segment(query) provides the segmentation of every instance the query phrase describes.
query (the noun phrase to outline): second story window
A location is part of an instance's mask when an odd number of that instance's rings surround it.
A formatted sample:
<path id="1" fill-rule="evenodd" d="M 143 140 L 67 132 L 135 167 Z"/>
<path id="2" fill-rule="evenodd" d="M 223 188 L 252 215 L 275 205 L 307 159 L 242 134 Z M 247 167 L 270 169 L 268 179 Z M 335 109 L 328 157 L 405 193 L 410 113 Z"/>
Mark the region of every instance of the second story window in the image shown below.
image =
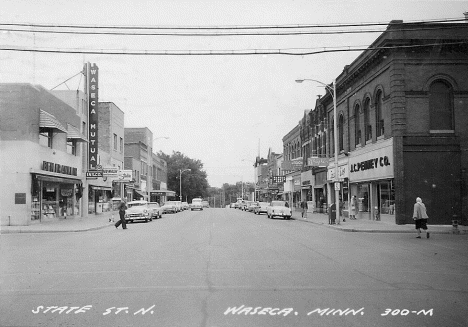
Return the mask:
<path id="1" fill-rule="evenodd" d="M 115 134 L 113 134 L 113 138 L 114 144 L 113 142 L 114 146 L 114 150 L 117 151 L 117 135 Z"/>
<path id="2" fill-rule="evenodd" d="M 382 104 L 382 92 L 383 91 L 379 90 L 376 95 L 375 104 L 376 124 L 376 136 L 378 137 L 384 135 L 384 122 Z"/>
<path id="3" fill-rule="evenodd" d="M 361 134 L 360 115 L 360 106 L 357 104 L 355 107 L 354 111 L 355 129 L 355 145 L 357 145 L 361 144 Z"/>
<path id="4" fill-rule="evenodd" d="M 67 153 L 71 154 L 76 156 L 77 154 L 77 143 L 75 139 L 67 139 Z"/>
<path id="5" fill-rule="evenodd" d="M 120 152 L 123 153 L 123 139 L 124 138 L 120 137 Z"/>
<path id="6" fill-rule="evenodd" d="M 342 113 L 339 118 L 338 124 L 339 142 L 339 151 L 343 151 L 344 149 L 344 118 Z"/>
<path id="7" fill-rule="evenodd" d="M 364 125 L 365 141 L 368 141 L 372 139 L 372 127 L 370 123 L 370 99 L 368 98 L 367 97 L 364 103 Z"/>
<path id="8" fill-rule="evenodd" d="M 430 130 L 454 130 L 453 107 L 453 90 L 450 84 L 445 81 L 441 80 L 436 80 L 430 85 L 429 92 L 429 101 L 430 123 Z"/>
<path id="9" fill-rule="evenodd" d="M 53 140 L 53 130 L 49 128 L 40 128 L 39 133 L 39 144 L 46 147 L 52 148 Z"/>

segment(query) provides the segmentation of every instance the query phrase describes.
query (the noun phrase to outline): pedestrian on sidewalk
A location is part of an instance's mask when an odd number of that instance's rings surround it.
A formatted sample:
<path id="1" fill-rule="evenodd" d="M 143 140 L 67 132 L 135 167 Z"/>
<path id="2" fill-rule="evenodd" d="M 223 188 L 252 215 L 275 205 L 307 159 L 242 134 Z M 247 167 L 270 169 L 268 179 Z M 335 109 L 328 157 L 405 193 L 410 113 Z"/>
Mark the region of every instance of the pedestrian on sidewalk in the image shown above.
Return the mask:
<path id="1" fill-rule="evenodd" d="M 353 195 L 350 201 L 349 206 L 349 215 L 351 220 L 356 220 L 356 216 L 357 200 L 355 195 Z"/>
<path id="2" fill-rule="evenodd" d="M 302 214 L 302 218 L 306 219 L 307 217 L 307 215 L 308 205 L 306 200 L 304 200 L 301 202 Z"/>
<path id="3" fill-rule="evenodd" d="M 115 225 L 116 228 L 122 224 L 122 229 L 127 229 L 126 225 L 125 216 L 125 212 L 127 208 L 127 207 L 124 201 L 122 201 L 119 205 L 118 207 L 119 211 L 119 215 L 120 219 Z"/>
<path id="4" fill-rule="evenodd" d="M 428 216 L 426 210 L 426 208 L 420 197 L 416 197 L 416 202 L 414 206 L 413 218 L 415 221 L 415 227 L 417 231 L 417 238 L 421 238 L 421 229 L 425 230 L 426 234 L 426 237 L 429 238 L 430 234 L 427 229 L 427 224 Z"/>

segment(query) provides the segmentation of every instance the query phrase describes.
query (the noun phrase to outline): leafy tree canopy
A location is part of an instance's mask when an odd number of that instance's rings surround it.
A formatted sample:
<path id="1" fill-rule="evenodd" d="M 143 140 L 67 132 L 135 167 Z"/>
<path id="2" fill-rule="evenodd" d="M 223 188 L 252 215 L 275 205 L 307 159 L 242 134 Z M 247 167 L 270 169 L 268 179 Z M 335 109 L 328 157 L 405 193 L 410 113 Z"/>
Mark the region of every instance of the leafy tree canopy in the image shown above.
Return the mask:
<path id="1" fill-rule="evenodd" d="M 207 174 L 203 168 L 203 163 L 199 160 L 190 158 L 178 151 L 174 151 L 170 156 L 160 151 L 159 156 L 167 162 L 167 187 L 168 189 L 176 192 L 177 199 L 179 199 L 180 193 L 180 170 L 190 169 L 190 171 L 186 171 L 182 173 L 182 201 L 187 201 L 190 203 L 193 198 L 198 197 L 206 198 L 208 195 L 208 189 L 209 185 L 207 179 Z"/>

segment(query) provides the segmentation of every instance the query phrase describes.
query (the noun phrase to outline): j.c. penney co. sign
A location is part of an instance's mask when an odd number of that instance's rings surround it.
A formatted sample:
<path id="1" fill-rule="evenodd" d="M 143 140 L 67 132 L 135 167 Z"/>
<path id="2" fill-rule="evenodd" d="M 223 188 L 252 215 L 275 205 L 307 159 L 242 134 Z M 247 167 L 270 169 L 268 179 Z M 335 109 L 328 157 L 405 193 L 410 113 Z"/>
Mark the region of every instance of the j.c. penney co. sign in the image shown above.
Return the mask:
<path id="1" fill-rule="evenodd" d="M 393 150 L 393 146 L 390 145 L 376 150 L 352 157 L 349 160 L 349 178 L 350 182 L 355 181 L 380 179 L 385 178 L 394 178 Z"/>

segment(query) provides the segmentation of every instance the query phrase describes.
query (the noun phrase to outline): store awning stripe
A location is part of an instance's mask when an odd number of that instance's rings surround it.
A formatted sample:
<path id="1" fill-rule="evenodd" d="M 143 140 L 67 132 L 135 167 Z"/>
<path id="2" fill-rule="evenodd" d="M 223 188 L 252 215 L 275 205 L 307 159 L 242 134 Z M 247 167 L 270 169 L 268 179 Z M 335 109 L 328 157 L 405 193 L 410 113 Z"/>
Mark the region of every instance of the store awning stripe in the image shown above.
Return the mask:
<path id="1" fill-rule="evenodd" d="M 40 174 L 34 173 L 34 174 L 38 180 L 44 181 L 55 182 L 63 183 L 78 184 L 82 184 L 82 182 L 80 179 L 63 177 L 53 176 L 44 174 Z"/>
<path id="2" fill-rule="evenodd" d="M 87 138 L 83 135 L 80 132 L 77 128 L 72 125 L 67 123 L 67 138 L 70 139 L 75 139 L 78 141 L 88 142 Z"/>
<path id="3" fill-rule="evenodd" d="M 67 131 L 63 125 L 57 120 L 55 116 L 52 115 L 41 109 L 40 112 L 40 119 L 39 126 L 45 128 L 53 128 L 66 133 Z"/>

